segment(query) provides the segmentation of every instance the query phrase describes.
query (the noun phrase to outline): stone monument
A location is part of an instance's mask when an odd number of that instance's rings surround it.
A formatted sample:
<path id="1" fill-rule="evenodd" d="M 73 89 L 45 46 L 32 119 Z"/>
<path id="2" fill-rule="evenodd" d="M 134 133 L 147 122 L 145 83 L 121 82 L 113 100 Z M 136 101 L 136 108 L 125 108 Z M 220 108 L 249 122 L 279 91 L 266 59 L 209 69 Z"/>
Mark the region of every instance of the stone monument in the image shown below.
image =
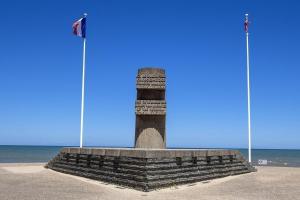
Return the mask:
<path id="1" fill-rule="evenodd" d="M 144 68 L 138 70 L 138 73 L 136 82 L 137 94 L 137 98 L 135 106 L 136 119 L 135 140 L 135 148 L 151 148 L 162 149 L 166 148 L 166 135 L 165 130 L 166 112 L 165 89 L 165 72 L 163 69 L 153 68 Z"/>
<path id="2" fill-rule="evenodd" d="M 102 181 L 144 191 L 149 191 L 165 187 L 196 182 L 211 179 L 251 172 L 256 171 L 244 158 L 239 151 L 234 150 L 216 149 L 166 149 L 166 137 L 165 124 L 166 120 L 165 83 L 165 70 L 156 68 L 143 68 L 138 70 L 137 81 L 137 96 L 135 108 L 136 118 L 135 143 L 135 148 L 63 148 L 58 155 L 48 162 L 45 167 L 61 172 Z"/>

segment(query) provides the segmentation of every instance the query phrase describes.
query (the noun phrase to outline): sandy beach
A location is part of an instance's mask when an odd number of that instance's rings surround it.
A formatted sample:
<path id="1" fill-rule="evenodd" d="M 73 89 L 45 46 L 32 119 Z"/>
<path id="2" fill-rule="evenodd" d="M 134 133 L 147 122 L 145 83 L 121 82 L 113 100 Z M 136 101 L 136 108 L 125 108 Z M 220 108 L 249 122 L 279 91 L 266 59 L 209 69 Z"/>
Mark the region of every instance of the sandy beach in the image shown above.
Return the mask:
<path id="1" fill-rule="evenodd" d="M 66 200 L 71 199 L 83 199 L 94 200 L 99 199 L 103 200 L 136 199 L 156 199 L 154 200 L 167 199 L 220 199 L 224 200 L 235 199 L 244 200 L 249 199 L 298 199 L 300 195 L 300 168 L 280 167 L 257 167 L 258 172 L 249 174 L 234 176 L 208 181 L 159 190 L 147 193 L 88 179 L 60 173 L 44 168 L 43 163 L 27 164 L 0 164 L 0 199 L 5 200 L 22 199 L 22 200 L 45 199 L 45 200 L 62 199 Z"/>

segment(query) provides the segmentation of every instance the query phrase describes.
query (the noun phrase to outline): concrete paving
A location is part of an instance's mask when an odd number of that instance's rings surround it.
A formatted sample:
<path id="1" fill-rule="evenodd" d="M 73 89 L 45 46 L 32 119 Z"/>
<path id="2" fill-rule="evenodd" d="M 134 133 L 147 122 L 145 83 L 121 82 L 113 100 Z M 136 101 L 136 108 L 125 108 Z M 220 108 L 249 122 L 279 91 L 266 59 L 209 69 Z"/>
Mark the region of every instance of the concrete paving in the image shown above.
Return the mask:
<path id="1" fill-rule="evenodd" d="M 173 200 L 191 199 L 204 200 L 208 199 L 221 200 L 233 199 L 246 200 L 250 199 L 263 200 L 270 199 L 274 200 L 279 199 L 300 199 L 300 168 L 262 167 L 258 167 L 258 172 L 254 173 L 230 177 L 192 184 L 159 190 L 147 193 L 138 191 L 83 178 L 59 173 L 48 169 L 44 169 L 42 164 L 0 164 L 0 200 L 12 200 L 16 199 L 29 200 L 54 200 L 59 199 L 68 200 L 70 199 L 75 200 L 79 199 L 90 200 L 108 200 L 147 199 L 164 200 L 175 199 Z"/>

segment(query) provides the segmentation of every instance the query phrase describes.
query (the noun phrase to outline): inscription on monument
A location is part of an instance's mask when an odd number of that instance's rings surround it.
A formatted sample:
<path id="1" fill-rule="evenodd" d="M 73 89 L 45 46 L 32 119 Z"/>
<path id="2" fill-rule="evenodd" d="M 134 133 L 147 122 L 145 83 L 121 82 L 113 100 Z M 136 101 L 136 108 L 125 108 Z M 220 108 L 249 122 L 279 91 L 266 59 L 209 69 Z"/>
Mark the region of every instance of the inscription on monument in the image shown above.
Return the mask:
<path id="1" fill-rule="evenodd" d="M 135 148 L 153 148 L 164 149 L 166 146 L 165 119 L 166 115 L 165 86 L 165 72 L 163 69 L 155 68 L 143 68 L 138 70 L 137 81 L 137 98 L 135 106 L 136 120 L 135 143 Z"/>

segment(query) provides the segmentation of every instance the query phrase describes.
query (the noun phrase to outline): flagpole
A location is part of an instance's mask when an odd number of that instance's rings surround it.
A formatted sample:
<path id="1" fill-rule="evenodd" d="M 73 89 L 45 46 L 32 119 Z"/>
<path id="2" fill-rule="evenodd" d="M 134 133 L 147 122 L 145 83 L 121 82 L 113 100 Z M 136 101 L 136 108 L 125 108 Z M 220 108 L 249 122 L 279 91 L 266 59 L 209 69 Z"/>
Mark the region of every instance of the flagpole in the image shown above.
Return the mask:
<path id="1" fill-rule="evenodd" d="M 249 34 L 247 29 L 246 34 L 246 40 L 247 58 L 247 94 L 248 112 L 248 160 L 251 164 L 251 117 L 250 100 L 250 72 L 249 55 Z M 248 24 L 248 14 L 245 14 L 246 20 Z"/>
<path id="2" fill-rule="evenodd" d="M 84 109 L 84 101 L 85 85 L 85 62 L 86 46 L 86 37 L 84 37 L 83 40 L 83 61 L 82 66 L 83 64 L 82 75 L 82 88 L 81 105 L 81 113 L 80 130 L 80 148 L 84 147 L 83 146 L 83 125 Z M 88 16 L 86 15 L 88 14 L 84 14 L 84 17 Z"/>

